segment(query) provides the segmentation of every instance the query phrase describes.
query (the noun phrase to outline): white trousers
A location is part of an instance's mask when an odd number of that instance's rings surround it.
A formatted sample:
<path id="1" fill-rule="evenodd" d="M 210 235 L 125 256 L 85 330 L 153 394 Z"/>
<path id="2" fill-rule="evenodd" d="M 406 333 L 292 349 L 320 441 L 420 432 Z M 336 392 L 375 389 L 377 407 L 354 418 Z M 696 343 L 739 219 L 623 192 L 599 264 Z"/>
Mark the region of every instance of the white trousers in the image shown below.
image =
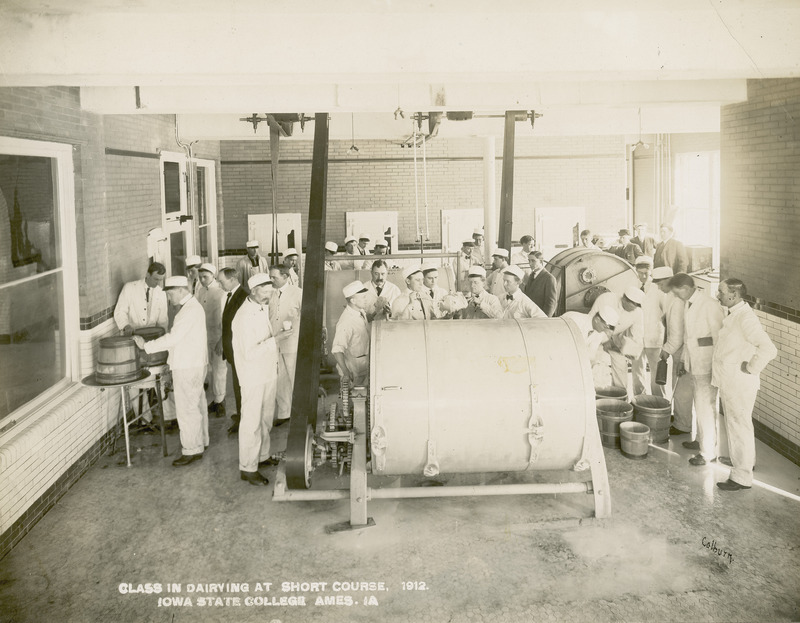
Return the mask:
<path id="1" fill-rule="evenodd" d="M 708 461 L 717 457 L 718 428 L 719 422 L 716 408 L 717 388 L 711 384 L 711 375 L 692 375 L 694 408 L 696 413 L 697 421 L 697 440 L 700 446 L 700 454 Z"/>
<path id="2" fill-rule="evenodd" d="M 214 346 L 209 344 L 209 363 L 208 368 L 210 380 L 210 388 L 214 403 L 224 403 L 226 393 L 227 371 L 227 364 L 223 359 L 221 354 L 217 355 L 214 351 Z"/>
<path id="3" fill-rule="evenodd" d="M 183 455 L 202 454 L 209 441 L 207 404 L 203 387 L 205 376 L 205 367 L 188 369 L 172 370 L 175 409 L 180 430 L 180 437 Z"/>
<path id="4" fill-rule="evenodd" d="M 730 472 L 730 479 L 744 486 L 751 486 L 753 479 L 752 467 L 754 466 L 756 458 L 752 413 L 758 390 L 759 380 L 758 376 L 746 374 L 735 368 L 717 375 L 720 379 L 720 397 L 724 411 L 730 458 L 733 465 Z"/>
<path id="5" fill-rule="evenodd" d="M 293 390 L 296 368 L 297 352 L 291 353 L 279 353 L 278 358 L 278 369 L 276 399 L 276 419 L 281 420 L 289 418 L 291 414 L 291 407 Z"/>
<path id="6" fill-rule="evenodd" d="M 277 379 L 273 377 L 262 383 L 241 386 L 242 404 L 241 417 L 238 434 L 239 442 L 239 467 L 241 471 L 250 472 L 256 472 L 260 461 L 266 460 L 270 455 L 270 434 L 273 424 L 275 410 Z"/>
<path id="7" fill-rule="evenodd" d="M 613 385 L 625 388 L 627 388 L 627 372 L 628 358 L 617 351 L 609 351 L 611 362 L 611 369 Z M 638 365 L 636 359 L 632 365 L 633 379 L 633 392 L 635 396 L 644 393 L 646 380 L 644 374 L 644 365 Z"/>

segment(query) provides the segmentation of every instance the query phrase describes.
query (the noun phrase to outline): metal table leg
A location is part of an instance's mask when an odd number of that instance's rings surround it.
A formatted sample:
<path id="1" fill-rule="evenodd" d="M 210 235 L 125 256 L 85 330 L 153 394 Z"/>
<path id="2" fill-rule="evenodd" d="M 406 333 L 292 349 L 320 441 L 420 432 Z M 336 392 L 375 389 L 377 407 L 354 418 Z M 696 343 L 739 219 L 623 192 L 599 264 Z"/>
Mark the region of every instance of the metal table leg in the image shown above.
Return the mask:
<path id="1" fill-rule="evenodd" d="M 168 457 L 168 450 L 165 431 L 166 424 L 161 389 L 161 376 L 159 373 L 155 378 L 155 387 L 160 414 L 160 429 L 162 445 L 163 456 Z"/>
<path id="2" fill-rule="evenodd" d="M 127 415 L 129 406 L 129 398 L 126 385 L 120 386 L 121 394 L 121 403 L 122 415 L 126 448 L 127 468 L 132 466 L 130 458 L 130 445 Z"/>

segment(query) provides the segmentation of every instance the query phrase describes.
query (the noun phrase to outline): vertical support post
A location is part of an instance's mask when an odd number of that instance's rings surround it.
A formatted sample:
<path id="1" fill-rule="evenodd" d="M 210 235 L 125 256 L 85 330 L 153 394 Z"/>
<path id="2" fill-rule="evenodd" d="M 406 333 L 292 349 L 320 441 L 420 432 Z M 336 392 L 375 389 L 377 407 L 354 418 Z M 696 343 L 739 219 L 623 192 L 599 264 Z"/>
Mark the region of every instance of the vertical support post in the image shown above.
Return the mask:
<path id="1" fill-rule="evenodd" d="M 353 405 L 353 431 L 355 437 L 352 456 L 350 480 L 350 527 L 362 527 L 368 524 L 367 507 L 366 441 L 367 437 L 366 416 L 366 387 L 355 387 L 351 393 Z"/>
<path id="2" fill-rule="evenodd" d="M 495 140 L 495 136 L 486 136 L 484 140 L 484 151 L 483 155 L 484 173 L 483 179 L 484 183 L 484 225 L 485 241 L 484 248 L 485 260 L 487 267 L 491 262 L 491 254 L 498 242 L 497 231 L 497 214 L 496 209 Z"/>
<path id="3" fill-rule="evenodd" d="M 270 122 L 270 142 L 271 180 L 272 202 L 272 222 L 270 260 L 270 265 L 274 265 L 279 263 L 279 255 L 277 231 L 277 207 L 280 142 L 280 137 L 279 126 Z"/>
<path id="4" fill-rule="evenodd" d="M 498 247 L 506 249 L 510 252 L 512 236 L 513 212 L 514 159 L 515 129 L 515 123 L 518 115 L 528 115 L 521 111 L 506 111 L 505 116 L 501 191 L 500 220 L 498 238 Z"/>
<path id="5" fill-rule="evenodd" d="M 327 113 L 315 113 L 315 122 L 310 192 L 306 267 L 301 309 L 301 316 L 295 380 L 292 397 L 291 415 L 286 454 L 287 482 L 290 488 L 306 488 L 305 475 L 305 457 L 307 426 L 316 431 L 319 378 L 322 350 L 322 337 L 324 298 L 324 258 L 323 249 L 326 233 L 326 191 L 328 159 L 329 118 Z"/>

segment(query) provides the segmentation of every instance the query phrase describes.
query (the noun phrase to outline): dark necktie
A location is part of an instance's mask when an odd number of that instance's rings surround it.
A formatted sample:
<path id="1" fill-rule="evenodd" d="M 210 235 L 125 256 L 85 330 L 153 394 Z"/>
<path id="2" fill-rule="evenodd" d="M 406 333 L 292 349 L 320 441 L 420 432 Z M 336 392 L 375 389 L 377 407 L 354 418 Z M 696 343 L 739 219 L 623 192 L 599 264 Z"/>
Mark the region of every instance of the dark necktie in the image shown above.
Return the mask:
<path id="1" fill-rule="evenodd" d="M 150 287 L 147 287 L 146 290 L 146 302 L 150 303 L 149 302 L 149 299 Z"/>
<path id="2" fill-rule="evenodd" d="M 228 292 L 227 295 L 225 305 L 223 309 L 226 309 L 230 301 L 232 296 L 232 292 Z"/>
<path id="3" fill-rule="evenodd" d="M 376 292 L 378 296 L 380 296 L 383 288 L 383 286 L 376 286 Z"/>
<path id="4" fill-rule="evenodd" d="M 431 288 L 430 293 L 431 299 L 434 299 L 434 290 L 432 289 Z"/>
<path id="5" fill-rule="evenodd" d="M 253 267 L 259 267 L 259 264 L 258 257 L 254 257 L 256 258 L 250 258 L 252 266 Z"/>
<path id="6" fill-rule="evenodd" d="M 510 301 L 514 299 L 513 295 L 507 294 L 506 297 L 507 300 Z"/>

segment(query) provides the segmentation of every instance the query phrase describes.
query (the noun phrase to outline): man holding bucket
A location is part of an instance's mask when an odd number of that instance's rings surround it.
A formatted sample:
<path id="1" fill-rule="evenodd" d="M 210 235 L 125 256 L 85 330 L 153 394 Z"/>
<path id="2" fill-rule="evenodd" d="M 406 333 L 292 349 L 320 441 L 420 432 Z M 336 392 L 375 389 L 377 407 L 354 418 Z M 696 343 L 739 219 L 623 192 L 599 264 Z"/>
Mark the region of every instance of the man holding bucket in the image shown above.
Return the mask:
<path id="1" fill-rule="evenodd" d="M 131 337 L 136 329 L 148 327 L 161 327 L 166 330 L 168 325 L 167 298 L 162 288 L 167 270 L 163 264 L 155 262 L 148 267 L 146 275 L 143 279 L 126 283 L 121 290 L 114 312 L 114 320 L 122 334 Z"/>
<path id="2" fill-rule="evenodd" d="M 777 354 L 777 350 L 764 330 L 754 312 L 742 298 L 747 292 L 744 283 L 738 279 L 730 278 L 720 282 L 717 294 L 718 301 L 727 312 L 718 335 L 718 340 L 714 348 L 712 367 L 712 384 L 719 388 L 724 412 L 732 467 L 727 481 L 717 483 L 718 488 L 725 491 L 748 489 L 752 486 L 752 468 L 755 462 L 755 450 L 752 411 L 760 383 L 759 374 Z"/>
<path id="3" fill-rule="evenodd" d="M 147 342 L 140 336 L 132 336 L 137 346 L 148 354 L 168 350 L 168 363 L 172 372 L 175 406 L 180 433 L 182 455 L 173 462 L 173 466 L 180 467 L 201 459 L 209 441 L 207 407 L 203 385 L 206 373 L 207 357 L 207 339 L 205 317 L 202 305 L 191 295 L 189 281 L 185 276 L 174 276 L 165 280 L 165 289 L 170 304 L 178 308 L 171 330 L 163 336 Z"/>

